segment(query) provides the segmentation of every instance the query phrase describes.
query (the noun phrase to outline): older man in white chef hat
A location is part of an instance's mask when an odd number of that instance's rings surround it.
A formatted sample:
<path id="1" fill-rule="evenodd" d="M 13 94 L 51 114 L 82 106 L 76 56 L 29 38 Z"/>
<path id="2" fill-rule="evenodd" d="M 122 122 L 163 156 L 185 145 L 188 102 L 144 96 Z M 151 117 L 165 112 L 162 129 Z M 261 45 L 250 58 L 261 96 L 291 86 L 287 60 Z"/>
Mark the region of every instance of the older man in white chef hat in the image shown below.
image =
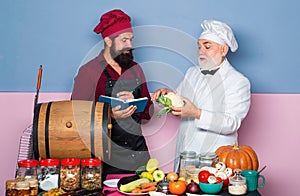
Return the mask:
<path id="1" fill-rule="evenodd" d="M 181 122 L 177 142 L 174 170 L 178 172 L 180 152 L 189 151 L 194 151 L 202 156 L 209 155 L 207 154 L 213 152 L 219 147 L 225 145 L 231 145 L 237 141 L 238 131 L 242 121 L 247 115 L 250 105 L 250 85 L 249 80 L 232 66 L 226 57 L 229 49 L 234 53 L 238 48 L 238 44 L 231 28 L 226 24 L 222 22 L 214 20 L 205 20 L 201 25 L 203 31 L 198 40 L 198 52 L 199 66 L 195 66 L 188 69 L 183 80 L 178 87 L 175 92 L 181 96 L 185 103 L 184 107 L 172 107 L 172 114 L 181 117 Z M 156 100 L 161 94 L 165 94 L 173 90 L 163 88 L 158 90 L 153 94 L 152 99 Z"/>

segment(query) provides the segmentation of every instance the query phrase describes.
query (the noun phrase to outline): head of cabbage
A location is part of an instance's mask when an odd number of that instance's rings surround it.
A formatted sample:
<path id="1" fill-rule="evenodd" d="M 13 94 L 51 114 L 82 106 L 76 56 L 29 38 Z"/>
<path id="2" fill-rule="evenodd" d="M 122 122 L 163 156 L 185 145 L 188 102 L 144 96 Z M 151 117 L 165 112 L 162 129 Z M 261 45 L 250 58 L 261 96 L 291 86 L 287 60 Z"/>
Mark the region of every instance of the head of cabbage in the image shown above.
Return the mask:
<path id="1" fill-rule="evenodd" d="M 162 105 L 163 105 L 163 108 L 157 113 L 157 117 L 160 118 L 163 114 L 167 114 L 172 112 L 171 106 L 178 107 L 182 107 L 184 106 L 184 102 L 179 95 L 172 92 L 170 92 L 165 95 L 160 95 L 158 99 L 155 101 L 157 102 Z"/>

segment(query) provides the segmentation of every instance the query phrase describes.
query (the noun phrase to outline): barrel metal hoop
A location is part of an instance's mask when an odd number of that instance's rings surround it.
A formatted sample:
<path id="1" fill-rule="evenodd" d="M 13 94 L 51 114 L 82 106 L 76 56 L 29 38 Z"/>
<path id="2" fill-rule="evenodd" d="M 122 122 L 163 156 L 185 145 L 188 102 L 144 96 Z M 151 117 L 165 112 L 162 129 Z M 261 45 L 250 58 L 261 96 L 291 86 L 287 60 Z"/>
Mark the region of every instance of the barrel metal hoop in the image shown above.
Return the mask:
<path id="1" fill-rule="evenodd" d="M 108 136 L 108 118 L 110 118 L 110 116 L 106 115 L 102 115 L 102 134 L 103 150 L 103 156 L 105 160 L 109 160 L 108 143 L 108 141 L 110 138 Z M 104 102 L 103 110 L 103 114 L 107 114 L 109 113 L 108 109 L 109 111 L 109 104 L 105 103 Z M 107 151 L 108 153 L 106 153 Z"/>
<path id="2" fill-rule="evenodd" d="M 46 114 L 45 125 L 45 144 L 46 158 L 50 158 L 50 153 L 49 138 L 49 127 L 50 111 L 52 103 L 53 102 L 49 102 L 47 106 Z"/>
<path id="3" fill-rule="evenodd" d="M 38 139 L 38 126 L 40 110 L 42 104 L 37 104 L 34 109 L 34 113 L 33 126 L 33 145 L 34 159 L 38 160 L 39 158 L 39 151 L 38 142 L 39 144 Z"/>
<path id="4" fill-rule="evenodd" d="M 95 151 L 94 136 L 94 128 L 95 124 L 94 126 L 95 120 L 94 121 L 95 117 L 95 108 L 96 104 L 94 101 L 92 104 L 91 112 L 91 116 L 90 131 L 90 135 L 91 151 L 91 157 L 94 158 L 95 158 Z"/>

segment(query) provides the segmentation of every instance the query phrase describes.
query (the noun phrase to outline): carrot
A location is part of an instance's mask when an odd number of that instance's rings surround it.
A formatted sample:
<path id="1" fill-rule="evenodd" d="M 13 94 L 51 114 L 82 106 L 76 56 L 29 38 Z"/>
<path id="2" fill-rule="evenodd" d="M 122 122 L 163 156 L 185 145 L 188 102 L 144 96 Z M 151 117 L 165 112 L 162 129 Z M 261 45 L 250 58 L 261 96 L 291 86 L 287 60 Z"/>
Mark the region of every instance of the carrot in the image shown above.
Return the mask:
<path id="1" fill-rule="evenodd" d="M 141 188 L 140 187 L 136 187 L 136 188 L 132 190 L 132 193 L 142 193 L 141 190 Z"/>
<path id="2" fill-rule="evenodd" d="M 141 193 L 150 192 L 151 191 L 155 191 L 156 190 L 156 186 L 150 186 L 150 187 L 142 189 L 140 189 Z"/>
<path id="3" fill-rule="evenodd" d="M 152 186 L 156 186 L 157 184 L 157 182 L 150 182 L 148 183 L 144 183 L 140 184 L 140 188 L 143 189 L 144 189 L 148 188 Z"/>

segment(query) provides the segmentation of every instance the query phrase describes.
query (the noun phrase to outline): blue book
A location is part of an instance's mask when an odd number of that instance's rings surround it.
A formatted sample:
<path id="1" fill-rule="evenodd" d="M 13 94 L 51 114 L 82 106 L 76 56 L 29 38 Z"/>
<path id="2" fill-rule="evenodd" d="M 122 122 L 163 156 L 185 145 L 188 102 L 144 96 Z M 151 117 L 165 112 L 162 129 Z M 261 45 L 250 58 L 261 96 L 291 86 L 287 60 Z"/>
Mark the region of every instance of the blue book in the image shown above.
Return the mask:
<path id="1" fill-rule="evenodd" d="M 148 99 L 149 98 L 145 97 L 134 99 L 130 99 L 125 101 L 121 99 L 118 98 L 101 95 L 99 98 L 99 102 L 107 103 L 111 105 L 111 107 L 115 107 L 119 105 L 121 105 L 121 109 L 125 109 L 131 105 L 133 105 L 137 106 L 135 113 L 139 113 L 144 111 L 148 101 Z"/>

